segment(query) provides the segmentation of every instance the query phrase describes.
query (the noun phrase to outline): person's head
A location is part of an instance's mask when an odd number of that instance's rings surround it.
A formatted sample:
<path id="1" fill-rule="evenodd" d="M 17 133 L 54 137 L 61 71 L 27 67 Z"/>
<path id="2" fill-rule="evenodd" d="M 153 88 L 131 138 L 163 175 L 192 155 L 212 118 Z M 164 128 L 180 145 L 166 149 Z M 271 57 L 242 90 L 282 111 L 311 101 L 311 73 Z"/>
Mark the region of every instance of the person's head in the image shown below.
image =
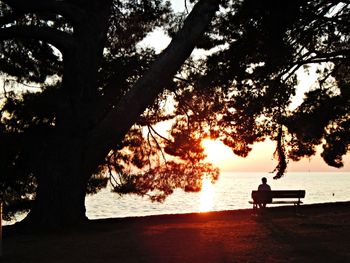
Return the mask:
<path id="1" fill-rule="evenodd" d="M 268 178 L 264 177 L 261 179 L 263 184 L 266 184 L 267 183 L 267 179 Z"/>

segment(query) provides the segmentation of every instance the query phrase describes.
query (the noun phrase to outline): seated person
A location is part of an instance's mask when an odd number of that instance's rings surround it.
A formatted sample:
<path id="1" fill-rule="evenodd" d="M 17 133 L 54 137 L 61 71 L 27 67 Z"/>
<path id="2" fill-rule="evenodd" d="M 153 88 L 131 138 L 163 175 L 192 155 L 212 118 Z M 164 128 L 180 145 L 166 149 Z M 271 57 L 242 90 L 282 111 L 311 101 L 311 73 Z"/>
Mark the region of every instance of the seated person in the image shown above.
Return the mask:
<path id="1" fill-rule="evenodd" d="M 271 187 L 267 184 L 267 180 L 266 177 L 264 177 L 260 180 L 262 180 L 262 185 L 261 183 L 258 187 L 258 191 L 271 191 Z M 258 204 L 259 208 L 264 208 L 266 207 L 266 203 L 269 202 L 270 202 L 270 200 L 266 200 L 266 202 L 263 202 Z"/>

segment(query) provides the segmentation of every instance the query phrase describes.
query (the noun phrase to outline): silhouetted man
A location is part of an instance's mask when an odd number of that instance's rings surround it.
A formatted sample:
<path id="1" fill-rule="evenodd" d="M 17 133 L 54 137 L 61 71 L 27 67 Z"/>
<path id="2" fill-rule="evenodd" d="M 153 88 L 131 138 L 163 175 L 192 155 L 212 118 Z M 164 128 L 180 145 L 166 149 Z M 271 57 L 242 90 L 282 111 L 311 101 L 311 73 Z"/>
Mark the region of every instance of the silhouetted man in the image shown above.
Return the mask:
<path id="1" fill-rule="evenodd" d="M 258 191 L 271 191 L 271 187 L 267 184 L 267 180 L 264 176 L 261 180 L 262 180 L 262 185 L 261 183 L 258 187 Z M 264 208 L 266 207 L 266 203 L 271 201 L 267 197 L 266 202 L 259 203 L 259 208 Z"/>

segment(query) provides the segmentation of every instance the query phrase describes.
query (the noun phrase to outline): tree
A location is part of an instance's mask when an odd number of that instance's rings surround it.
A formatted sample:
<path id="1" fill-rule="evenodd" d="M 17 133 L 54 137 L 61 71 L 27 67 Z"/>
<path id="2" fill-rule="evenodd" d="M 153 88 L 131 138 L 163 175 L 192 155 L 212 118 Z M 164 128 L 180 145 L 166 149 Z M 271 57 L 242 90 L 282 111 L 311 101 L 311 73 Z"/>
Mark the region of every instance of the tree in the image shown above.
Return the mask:
<path id="1" fill-rule="evenodd" d="M 237 154 L 244 157 L 250 152 L 252 143 L 269 138 L 276 141 L 275 155 L 279 162 L 276 168 L 275 179 L 282 177 L 287 168 L 288 159 L 297 160 L 315 154 L 315 146 L 324 142 L 322 157 L 331 166 L 342 167 L 342 156 L 349 151 L 349 132 L 348 128 L 349 118 L 349 79 L 347 71 L 349 67 L 349 25 L 346 21 L 349 17 L 349 4 L 344 1 L 335 1 L 331 3 L 326 1 L 313 2 L 297 1 L 280 2 L 271 0 L 258 3 L 254 1 L 240 1 L 234 2 L 216 18 L 207 35 L 207 41 L 202 44 L 205 49 L 221 45 L 221 49 L 209 56 L 201 66 L 201 70 L 193 71 L 191 76 L 192 84 L 201 94 L 203 102 L 211 98 L 215 106 L 216 117 L 209 119 L 211 137 L 221 140 Z M 307 93 L 305 101 L 296 109 L 290 109 L 291 100 L 296 91 L 297 77 L 296 72 L 303 67 L 307 69 L 310 65 L 318 66 L 319 80 L 317 86 Z"/>
<path id="2" fill-rule="evenodd" d="M 170 15 L 169 6 L 159 1 L 105 1 L 101 3 L 87 0 L 55 1 L 28 1 L 7 0 L 2 2 L 1 27 L 1 71 L 15 78 L 16 82 L 40 83 L 40 92 L 17 96 L 5 91 L 6 100 L 2 108 L 1 140 L 2 171 L 9 171 L 1 181 L 3 192 L 10 190 L 21 195 L 35 195 L 35 203 L 26 221 L 44 226 L 75 224 L 85 219 L 84 199 L 86 190 L 93 191 L 101 186 L 93 175 L 107 168 L 113 176 L 120 173 L 115 183 L 116 192 L 146 194 L 153 190 L 155 194 L 150 197 L 160 201 L 177 187 L 194 191 L 199 189 L 201 176 L 208 174 L 215 180 L 218 175 L 217 170 L 200 162 L 204 157 L 200 139 L 208 136 L 221 140 L 238 155 L 247 156 L 253 143 L 269 138 L 277 141 L 276 155 L 279 160 L 276 177 L 281 177 L 287 168 L 287 158 L 296 159 L 314 154 L 313 147 L 327 139 L 324 156 L 329 164 L 341 165 L 341 156 L 347 152 L 348 95 L 349 29 L 349 5 L 340 1 L 321 2 L 289 1 L 283 3 L 273 0 L 257 3 L 251 0 L 237 1 L 199 0 L 187 17 Z M 294 94 L 297 80 L 295 73 L 302 65 L 330 62 L 328 72 L 324 66 L 321 89 L 310 92 L 306 101 L 293 112 L 288 107 Z M 150 50 L 139 50 L 136 45 L 154 26 L 166 26 L 173 42 L 158 56 Z M 136 175 L 127 172 L 127 167 L 131 165 L 141 169 L 156 159 L 156 153 L 159 149 L 163 153 L 176 157 L 165 165 L 158 165 Z M 173 124 L 169 137 L 161 136 L 154 128 L 155 123 L 171 120 Z M 192 60 L 188 58 L 195 47 L 211 51 L 205 60 Z M 165 111 L 161 106 L 168 97 L 173 99 L 174 111 Z M 338 88 L 325 86 L 331 76 Z M 324 115 L 326 105 L 335 105 L 330 114 Z"/>
<path id="3" fill-rule="evenodd" d="M 123 69 L 123 60 L 129 59 L 145 63 L 137 52 L 135 44 L 156 25 L 164 23 L 164 17 L 169 11 L 168 5 L 162 5 L 161 1 L 101 1 L 26 1 L 2 1 L 2 27 L 0 33 L 4 65 L 2 71 L 17 77 L 18 80 L 43 81 L 47 75 L 57 74 L 62 80 L 52 85 L 46 85 L 40 96 L 28 95 L 24 96 L 22 105 L 11 105 L 10 101 L 20 103 L 10 98 L 4 110 L 9 117 L 2 127 L 3 143 L 19 140 L 23 142 L 33 137 L 33 141 L 22 148 L 13 149 L 13 154 L 5 165 L 12 165 L 15 159 L 17 168 L 21 163 L 25 165 L 26 179 L 32 176 L 37 182 L 35 203 L 26 219 L 27 223 L 33 223 L 43 226 L 53 226 L 73 224 L 85 219 L 85 209 L 84 202 L 86 185 L 89 178 L 103 162 L 109 151 L 120 144 L 131 127 L 140 115 L 154 100 L 175 74 L 192 51 L 198 38 L 202 35 L 218 7 L 218 1 L 200 1 L 195 7 L 181 29 L 168 47 L 140 78 L 138 73 L 144 71 L 144 66 L 128 65 L 134 72 L 125 72 L 124 79 L 120 75 L 101 72 L 101 65 L 105 63 L 114 70 Z M 31 100 L 36 107 L 40 102 L 42 106 L 49 109 L 52 114 L 43 113 L 34 127 L 27 122 L 10 124 L 18 110 L 30 108 L 27 104 Z M 28 118 L 23 121 L 36 122 L 36 116 L 24 111 Z M 54 104 L 52 99 L 44 100 L 54 95 Z M 145 56 L 155 56 L 146 52 Z M 130 32 L 130 26 L 136 27 Z M 106 53 L 104 62 L 101 58 Z M 136 82 L 131 78 L 139 78 Z M 49 66 L 44 65 L 50 60 Z M 57 48 L 61 54 L 57 55 Z M 11 131 L 12 127 L 18 130 Z"/>

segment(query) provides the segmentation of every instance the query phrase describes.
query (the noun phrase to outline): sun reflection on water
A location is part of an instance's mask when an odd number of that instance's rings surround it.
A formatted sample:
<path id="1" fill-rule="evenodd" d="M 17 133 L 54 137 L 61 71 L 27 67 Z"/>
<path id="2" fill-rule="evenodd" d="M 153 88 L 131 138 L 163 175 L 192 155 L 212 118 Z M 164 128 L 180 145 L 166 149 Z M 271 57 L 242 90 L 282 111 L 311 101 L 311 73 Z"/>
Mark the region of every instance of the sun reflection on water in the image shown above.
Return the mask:
<path id="1" fill-rule="evenodd" d="M 212 210 L 213 209 L 214 199 L 215 194 L 214 187 L 210 179 L 208 178 L 203 178 L 202 183 L 202 189 L 200 193 L 200 200 L 199 211 L 202 212 L 207 212 Z"/>

